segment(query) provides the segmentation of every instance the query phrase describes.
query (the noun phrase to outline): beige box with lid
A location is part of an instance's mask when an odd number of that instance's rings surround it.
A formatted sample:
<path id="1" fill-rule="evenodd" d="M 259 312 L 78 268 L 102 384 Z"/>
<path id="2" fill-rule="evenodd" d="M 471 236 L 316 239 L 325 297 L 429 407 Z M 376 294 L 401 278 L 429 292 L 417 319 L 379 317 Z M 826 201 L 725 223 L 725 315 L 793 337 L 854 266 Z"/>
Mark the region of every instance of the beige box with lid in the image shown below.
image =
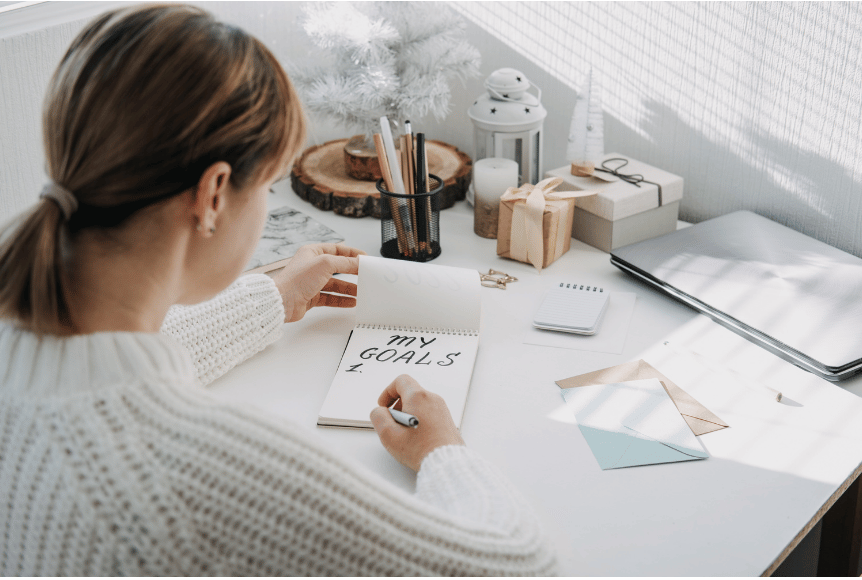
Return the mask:
<path id="1" fill-rule="evenodd" d="M 629 176 L 639 175 L 644 178 L 639 184 L 633 184 L 609 173 L 595 172 L 602 177 L 577 177 L 572 175 L 569 165 L 546 172 L 544 177 L 561 177 L 563 181 L 557 191 L 585 190 L 601 187 L 605 190 L 596 195 L 578 198 L 575 207 L 572 229 L 572 237 L 607 252 L 623 246 L 659 236 L 676 230 L 680 201 L 683 195 L 683 178 L 618 153 L 605 154 L 598 166 L 615 169 L 621 174 Z"/>

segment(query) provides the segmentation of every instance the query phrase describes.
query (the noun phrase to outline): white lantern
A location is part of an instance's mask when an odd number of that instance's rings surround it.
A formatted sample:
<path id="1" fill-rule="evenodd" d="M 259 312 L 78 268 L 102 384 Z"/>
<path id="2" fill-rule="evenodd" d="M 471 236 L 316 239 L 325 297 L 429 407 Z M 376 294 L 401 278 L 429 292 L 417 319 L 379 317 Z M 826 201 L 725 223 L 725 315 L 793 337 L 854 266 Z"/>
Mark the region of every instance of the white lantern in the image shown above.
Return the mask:
<path id="1" fill-rule="evenodd" d="M 479 96 L 467 111 L 474 125 L 474 162 L 484 158 L 494 157 L 514 160 L 519 166 L 519 185 L 528 182 L 535 185 L 542 177 L 542 128 L 547 112 L 541 103 L 541 90 L 535 86 L 538 94 L 534 95 L 527 92 L 532 85 L 521 72 L 510 68 L 502 68 L 491 74 L 485 82 L 486 93 Z"/>

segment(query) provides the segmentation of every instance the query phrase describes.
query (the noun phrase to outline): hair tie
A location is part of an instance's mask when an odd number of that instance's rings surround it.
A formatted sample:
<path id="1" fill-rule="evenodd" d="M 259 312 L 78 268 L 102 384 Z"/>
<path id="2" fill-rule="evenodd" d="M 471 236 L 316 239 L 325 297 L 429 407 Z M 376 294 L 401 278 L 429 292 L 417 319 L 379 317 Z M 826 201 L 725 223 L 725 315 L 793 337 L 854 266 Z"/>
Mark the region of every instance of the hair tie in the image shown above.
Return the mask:
<path id="1" fill-rule="evenodd" d="M 72 192 L 55 182 L 51 181 L 44 186 L 39 197 L 42 199 L 49 199 L 55 202 L 59 207 L 66 221 L 70 219 L 71 215 L 78 209 L 78 203 Z"/>

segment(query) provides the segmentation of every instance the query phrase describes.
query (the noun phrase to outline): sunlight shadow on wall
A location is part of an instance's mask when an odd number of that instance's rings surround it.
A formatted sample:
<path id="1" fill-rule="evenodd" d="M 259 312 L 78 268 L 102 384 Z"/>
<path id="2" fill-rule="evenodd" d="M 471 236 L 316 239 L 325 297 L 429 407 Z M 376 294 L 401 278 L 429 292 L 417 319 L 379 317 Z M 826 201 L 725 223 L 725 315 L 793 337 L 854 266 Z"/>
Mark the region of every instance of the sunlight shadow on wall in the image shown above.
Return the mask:
<path id="1" fill-rule="evenodd" d="M 862 8 L 859 4 L 779 3 L 607 3 L 484 2 L 452 4 L 464 16 L 567 87 L 574 88 L 589 66 L 603 74 L 606 151 L 619 151 L 684 176 L 687 182 L 680 218 L 698 221 L 739 209 L 750 209 L 857 255 L 862 255 L 862 196 L 857 195 L 862 185 L 862 66 L 856 57 L 862 50 Z M 550 97 L 547 109 L 567 123 L 573 105 Z"/>

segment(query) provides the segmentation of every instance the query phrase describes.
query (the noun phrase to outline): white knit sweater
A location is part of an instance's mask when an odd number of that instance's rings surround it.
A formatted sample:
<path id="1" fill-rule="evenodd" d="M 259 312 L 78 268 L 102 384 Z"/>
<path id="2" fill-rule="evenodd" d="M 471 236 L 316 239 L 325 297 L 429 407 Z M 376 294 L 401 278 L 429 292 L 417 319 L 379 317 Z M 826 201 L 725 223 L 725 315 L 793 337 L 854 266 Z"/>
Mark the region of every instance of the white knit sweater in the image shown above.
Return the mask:
<path id="1" fill-rule="evenodd" d="M 277 290 L 265 275 L 244 277 L 209 303 L 171 310 L 162 333 L 100 333 L 64 338 L 37 336 L 0 322 L 0 575 L 415 575 L 548 575 L 555 570 L 555 557 L 530 508 L 493 467 L 465 447 L 449 446 L 437 449 L 424 460 L 411 496 L 327 448 L 309 429 L 214 400 L 202 386 L 278 338 L 284 316 Z"/>

